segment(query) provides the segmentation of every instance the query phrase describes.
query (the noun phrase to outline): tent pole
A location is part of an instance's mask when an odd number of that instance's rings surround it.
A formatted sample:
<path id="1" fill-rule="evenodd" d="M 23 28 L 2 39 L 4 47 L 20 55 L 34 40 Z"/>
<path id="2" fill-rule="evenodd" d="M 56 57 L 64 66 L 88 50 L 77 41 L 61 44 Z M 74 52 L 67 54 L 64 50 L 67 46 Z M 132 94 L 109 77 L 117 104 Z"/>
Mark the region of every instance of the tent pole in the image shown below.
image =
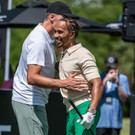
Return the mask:
<path id="1" fill-rule="evenodd" d="M 6 33 L 6 49 L 5 56 L 6 54 L 5 59 L 5 69 L 4 80 L 9 80 L 9 68 L 10 54 L 10 42 L 11 36 L 11 32 L 10 28 L 7 28 Z M 12 0 L 8 0 L 8 9 L 9 11 L 12 7 Z"/>

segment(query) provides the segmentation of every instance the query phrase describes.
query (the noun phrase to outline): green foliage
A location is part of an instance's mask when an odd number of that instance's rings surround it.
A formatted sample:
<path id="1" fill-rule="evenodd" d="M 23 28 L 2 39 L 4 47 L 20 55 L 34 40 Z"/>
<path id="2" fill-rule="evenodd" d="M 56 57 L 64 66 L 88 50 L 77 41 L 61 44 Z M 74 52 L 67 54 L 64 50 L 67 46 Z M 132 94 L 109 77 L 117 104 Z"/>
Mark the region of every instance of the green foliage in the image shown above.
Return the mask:
<path id="1" fill-rule="evenodd" d="M 134 55 L 134 44 L 125 42 L 119 37 L 112 36 L 105 34 L 85 32 L 80 32 L 79 36 L 77 39 L 78 42 L 80 42 L 93 53 L 97 61 L 97 64 L 100 72 L 104 71 L 104 61 L 105 57 L 109 54 L 115 54 L 119 59 L 119 72 L 127 75 L 129 79 L 131 91 L 132 91 L 133 79 L 133 73 L 134 67 L 133 69 Z M 73 13 L 80 16 L 88 19 L 95 22 L 103 24 L 113 22 L 117 22 L 123 10 L 121 9 L 123 8 L 122 1 L 124 0 L 91 0 L 87 1 L 81 0 L 71 0 L 65 1 L 67 0 L 61 0 L 70 6 Z M 14 29 L 16 28 L 12 29 L 11 38 L 11 45 L 10 62 L 12 66 L 15 72 L 16 66 L 18 64 L 21 52 L 22 45 L 24 40 L 31 30 L 32 29 Z M 13 0 L 13 6 L 11 7 L 15 8 L 16 6 L 17 5 L 27 1 L 29 0 L 23 0 L 17 1 L 19 0 Z M 59 50 L 55 47 L 57 58 L 59 59 L 60 50 Z M 55 1 L 59 1 L 57 0 L 48 0 L 50 1 L 44 0 L 40 0 L 50 2 Z M 125 107 L 128 108 L 129 111 L 129 107 Z M 0 78 L 2 78 L 1 75 Z"/>
<path id="2" fill-rule="evenodd" d="M 117 4 L 115 3 L 119 4 L 122 4 L 123 0 L 102 0 L 103 4 Z"/>
<path id="3" fill-rule="evenodd" d="M 31 1 L 33 0 L 19 0 L 21 1 L 16 0 L 12 0 L 12 8 L 15 8 L 16 6 L 25 2 Z"/>

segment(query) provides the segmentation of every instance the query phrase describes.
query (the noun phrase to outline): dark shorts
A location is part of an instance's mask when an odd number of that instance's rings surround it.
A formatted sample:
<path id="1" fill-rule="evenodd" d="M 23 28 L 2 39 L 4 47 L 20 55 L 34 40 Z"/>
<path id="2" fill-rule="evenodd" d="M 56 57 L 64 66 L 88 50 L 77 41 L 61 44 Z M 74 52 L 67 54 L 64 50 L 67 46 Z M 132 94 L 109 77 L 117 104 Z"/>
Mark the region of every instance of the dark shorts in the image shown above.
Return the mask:
<path id="1" fill-rule="evenodd" d="M 120 129 L 112 128 L 97 128 L 96 131 L 96 135 L 120 135 Z"/>

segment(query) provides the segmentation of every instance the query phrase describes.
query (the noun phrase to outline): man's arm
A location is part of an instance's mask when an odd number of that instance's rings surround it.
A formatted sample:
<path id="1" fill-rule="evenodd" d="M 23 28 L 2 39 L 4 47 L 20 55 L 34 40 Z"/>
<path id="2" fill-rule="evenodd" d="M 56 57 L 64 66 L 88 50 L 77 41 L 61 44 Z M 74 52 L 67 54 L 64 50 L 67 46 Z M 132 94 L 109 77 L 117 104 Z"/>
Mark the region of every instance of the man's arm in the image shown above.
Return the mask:
<path id="1" fill-rule="evenodd" d="M 95 109 L 96 110 L 98 106 L 102 96 L 103 91 L 103 87 L 102 82 L 100 78 L 96 78 L 91 80 L 90 79 L 89 83 L 92 84 L 92 89 L 91 102 L 90 109 Z"/>
<path id="2" fill-rule="evenodd" d="M 118 83 L 118 93 L 120 100 L 124 103 L 128 98 L 128 94 L 125 93 L 121 85 Z"/>
<path id="3" fill-rule="evenodd" d="M 96 78 L 91 80 L 90 79 L 89 83 L 92 84 L 93 88 L 92 86 L 92 91 L 91 104 L 89 109 L 87 113 L 82 116 L 83 117 L 83 121 L 82 119 L 81 125 L 88 129 L 92 126 L 92 123 L 94 119 L 96 111 L 95 111 L 97 108 L 99 104 L 100 100 L 102 96 L 103 91 L 103 87 L 102 82 L 100 78 Z M 79 123 L 79 120 L 78 121 Z"/>
<path id="4" fill-rule="evenodd" d="M 128 94 L 126 94 L 126 93 L 123 89 L 119 82 L 118 71 L 118 70 L 119 69 L 115 70 L 115 78 L 114 82 L 117 84 L 118 88 L 118 94 L 121 101 L 124 102 L 127 100 L 128 96 Z M 126 83 L 126 82 L 125 81 L 125 83 Z"/>
<path id="5" fill-rule="evenodd" d="M 110 69 L 103 80 L 103 89 L 105 86 L 107 81 L 112 80 L 115 78 L 116 74 L 115 72 L 117 72 L 113 69 L 111 69 L 111 71 Z"/>
<path id="6" fill-rule="evenodd" d="M 76 74 L 74 74 L 70 76 L 66 79 L 65 80 L 55 79 L 50 78 L 46 77 L 43 76 L 39 74 L 42 68 L 42 66 L 31 64 L 28 65 L 27 78 L 28 84 L 33 85 L 40 86 L 38 87 L 51 88 L 64 88 L 74 90 L 81 91 L 80 87 L 81 88 L 82 88 L 86 87 L 81 85 L 82 84 L 86 84 L 88 83 L 84 80 L 80 79 L 74 79 L 74 78 Z"/>

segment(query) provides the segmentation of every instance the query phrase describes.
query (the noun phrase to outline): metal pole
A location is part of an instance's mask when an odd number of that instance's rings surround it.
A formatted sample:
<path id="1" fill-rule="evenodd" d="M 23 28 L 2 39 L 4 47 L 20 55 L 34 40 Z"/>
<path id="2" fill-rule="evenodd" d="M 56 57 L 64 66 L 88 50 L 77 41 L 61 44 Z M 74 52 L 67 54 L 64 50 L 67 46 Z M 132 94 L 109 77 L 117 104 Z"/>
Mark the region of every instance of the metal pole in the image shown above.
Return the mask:
<path id="1" fill-rule="evenodd" d="M 134 72 L 133 85 L 133 91 L 135 96 L 135 43 L 134 45 L 134 63 L 133 68 L 134 66 L 133 72 Z"/>
<path id="2" fill-rule="evenodd" d="M 11 32 L 10 28 L 7 28 L 6 37 L 6 46 L 5 59 L 5 69 L 4 80 L 9 80 L 9 68 L 10 54 L 10 42 L 11 36 Z M 8 9 L 9 11 L 12 7 L 12 0 L 8 0 Z"/>
<path id="3" fill-rule="evenodd" d="M 1 2 L 0 4 L 0 14 L 1 12 Z"/>

